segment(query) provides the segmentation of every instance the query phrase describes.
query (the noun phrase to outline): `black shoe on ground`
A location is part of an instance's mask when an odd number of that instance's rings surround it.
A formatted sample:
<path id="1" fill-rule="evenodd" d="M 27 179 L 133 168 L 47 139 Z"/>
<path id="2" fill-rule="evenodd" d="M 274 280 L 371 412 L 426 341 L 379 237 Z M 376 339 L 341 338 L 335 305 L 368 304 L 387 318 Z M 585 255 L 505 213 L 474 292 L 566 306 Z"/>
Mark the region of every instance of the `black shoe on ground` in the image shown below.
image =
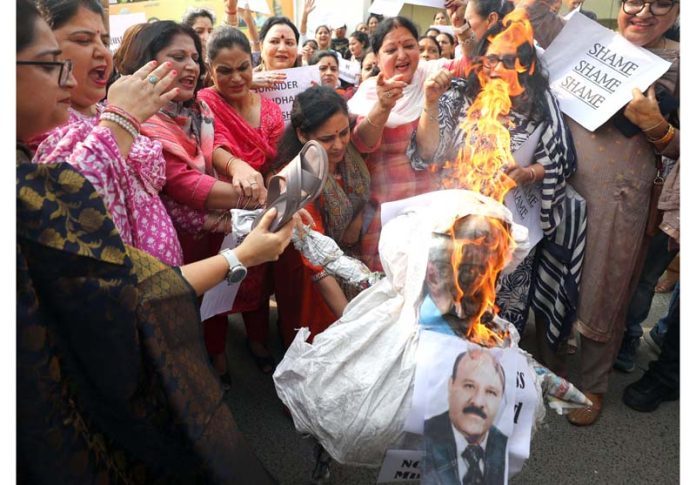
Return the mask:
<path id="1" fill-rule="evenodd" d="M 630 337 L 624 336 L 620 350 L 616 360 L 614 364 L 614 368 L 625 373 L 631 373 L 635 368 L 635 360 L 637 351 L 640 341 L 640 337 Z"/>
<path id="2" fill-rule="evenodd" d="M 644 412 L 651 412 L 657 409 L 662 402 L 669 401 L 674 401 L 679 399 L 679 389 L 675 389 L 664 385 L 647 371 L 641 379 L 631 384 L 625 388 L 622 399 L 625 405 L 637 411 Z"/>

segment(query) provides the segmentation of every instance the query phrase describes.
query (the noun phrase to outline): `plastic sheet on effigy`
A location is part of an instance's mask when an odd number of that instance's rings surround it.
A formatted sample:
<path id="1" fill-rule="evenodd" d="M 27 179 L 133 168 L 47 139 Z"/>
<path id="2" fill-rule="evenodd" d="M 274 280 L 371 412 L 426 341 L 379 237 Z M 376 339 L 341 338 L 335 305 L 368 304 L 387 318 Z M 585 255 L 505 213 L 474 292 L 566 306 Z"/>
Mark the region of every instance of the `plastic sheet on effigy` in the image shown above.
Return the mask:
<path id="1" fill-rule="evenodd" d="M 449 190 L 431 194 L 427 204 L 418 201 L 402 204 L 398 215 L 383 226 L 379 250 L 386 275 L 349 303 L 340 319 L 308 343 L 309 330 L 301 329 L 274 373 L 277 394 L 290 410 L 297 431 L 313 435 L 335 460 L 345 464 L 379 466 L 388 450 L 409 448 L 424 456 L 428 439 L 424 432 L 426 421 L 436 416 L 448 416 L 448 389 L 455 358 L 462 353 L 489 353 L 504 371 L 497 393 L 504 402 L 488 420 L 506 437 L 502 461 L 498 465 L 504 480 L 519 470 L 527 457 L 534 427 L 544 416 L 543 400 L 552 400 L 558 410 L 587 404 L 586 398 L 573 386 L 541 366 L 517 346 L 519 337 L 513 326 L 493 315 L 486 316 L 486 328 L 500 337 L 490 349 L 490 342 L 480 345 L 468 340 L 466 320 L 471 312 L 480 312 L 481 306 L 462 301 L 457 307 L 453 293 L 449 307 L 436 294 L 452 284 L 442 277 L 440 288 L 427 284 L 429 267 L 433 266 L 433 248 L 456 222 L 470 216 L 496 219 L 508 228 L 512 241 L 500 257 L 509 265 L 521 261 L 527 253 L 526 228 L 515 226 L 508 210 L 501 203 L 467 190 Z M 369 272 L 361 269 L 356 272 L 363 280 Z M 304 246 L 312 246 L 313 238 L 304 238 Z M 300 245 L 306 256 L 312 249 Z M 462 250 L 460 245 L 444 246 Z M 451 361 L 433 365 L 443 359 Z M 457 428 L 449 421 L 450 430 Z M 328 254 L 339 254 L 329 249 Z"/>

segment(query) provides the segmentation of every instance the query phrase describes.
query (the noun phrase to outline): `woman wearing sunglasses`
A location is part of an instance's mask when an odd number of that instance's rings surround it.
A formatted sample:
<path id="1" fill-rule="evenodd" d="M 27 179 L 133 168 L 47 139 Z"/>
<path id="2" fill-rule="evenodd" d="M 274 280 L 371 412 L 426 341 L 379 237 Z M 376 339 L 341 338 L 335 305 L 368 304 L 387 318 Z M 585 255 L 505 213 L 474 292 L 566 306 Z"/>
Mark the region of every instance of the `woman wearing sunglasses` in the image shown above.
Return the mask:
<path id="1" fill-rule="evenodd" d="M 631 282 L 643 265 L 645 257 L 641 247 L 646 241 L 645 234 L 656 230 L 660 219 L 648 217 L 657 202 L 657 193 L 653 188 L 661 161 L 661 154 L 679 143 L 678 116 L 679 94 L 679 43 L 666 38 L 665 34 L 679 19 L 680 5 L 676 0 L 623 0 L 618 11 L 617 21 L 619 34 L 636 46 L 645 48 L 672 64 L 669 70 L 644 94 L 634 89 L 633 99 L 625 109 L 592 133 L 572 120 L 568 120 L 578 153 L 578 171 L 570 181 L 588 202 L 587 254 L 583 270 L 576 327 L 581 335 L 581 387 L 594 404 L 591 408 L 575 410 L 568 415 L 569 422 L 582 426 L 593 424 L 601 413 L 603 396 L 608 390 L 609 375 L 620 348 L 625 327 L 625 309 L 630 296 Z M 535 37 L 542 47 L 547 47 L 564 26 L 564 20 L 551 12 L 543 0 L 524 0 L 518 5 L 526 10 L 534 27 Z M 662 116 L 660 107 L 668 113 Z"/>
<path id="2" fill-rule="evenodd" d="M 510 150 L 521 159 L 523 151 L 530 154 L 511 165 L 506 174 L 520 187 L 536 186 L 541 192 L 540 223 L 544 236 L 528 256 L 512 273 L 501 278 L 496 304 L 501 308 L 501 316 L 515 325 L 522 335 L 531 306 L 537 321 L 549 321 L 553 329 L 566 328 L 577 302 L 572 298 L 577 292 L 584 249 L 585 203 L 567 183 L 567 179 L 576 169 L 576 158 L 573 143 L 556 101 L 549 90 L 548 80 L 540 68 L 533 42 L 531 26 L 522 16 L 512 20 L 513 13 L 484 34 L 478 52 L 480 56 L 468 78 L 452 79 L 450 88 L 449 76 L 438 74 L 425 83 L 425 104 L 416 133 L 407 152 L 416 170 L 436 170 L 445 186 L 451 186 L 451 171 L 444 166 L 447 161 L 455 160 L 467 134 L 462 124 L 472 103 L 486 84 L 495 80 L 503 80 L 509 87 L 512 109 L 503 122 L 510 126 Z M 561 260 L 557 254 L 568 254 L 569 260 Z"/>

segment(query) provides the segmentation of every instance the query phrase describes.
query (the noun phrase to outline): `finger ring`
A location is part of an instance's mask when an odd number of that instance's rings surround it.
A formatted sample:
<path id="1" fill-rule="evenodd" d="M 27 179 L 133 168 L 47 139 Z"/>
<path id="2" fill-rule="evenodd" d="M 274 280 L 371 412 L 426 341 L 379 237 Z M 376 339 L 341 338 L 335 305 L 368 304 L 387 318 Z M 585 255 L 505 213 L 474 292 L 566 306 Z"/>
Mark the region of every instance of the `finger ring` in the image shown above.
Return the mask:
<path id="1" fill-rule="evenodd" d="M 159 78 L 157 76 L 153 75 L 152 75 L 147 78 L 147 81 L 154 86 L 155 85 L 159 82 Z"/>
<path id="2" fill-rule="evenodd" d="M 390 98 L 392 97 L 392 92 L 390 91 L 389 90 L 386 94 L 387 97 Z"/>
<path id="3" fill-rule="evenodd" d="M 253 181 L 251 183 L 250 181 L 250 186 L 258 185 L 257 182 Z"/>

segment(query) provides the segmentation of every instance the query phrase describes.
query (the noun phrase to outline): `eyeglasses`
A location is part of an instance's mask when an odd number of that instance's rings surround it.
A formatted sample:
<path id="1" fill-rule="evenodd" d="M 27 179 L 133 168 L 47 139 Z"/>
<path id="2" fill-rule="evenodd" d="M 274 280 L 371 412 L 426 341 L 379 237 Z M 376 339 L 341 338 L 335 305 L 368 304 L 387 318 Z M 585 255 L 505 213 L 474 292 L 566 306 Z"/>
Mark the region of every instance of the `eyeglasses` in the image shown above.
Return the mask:
<path id="1" fill-rule="evenodd" d="M 60 67 L 58 83 L 59 87 L 63 87 L 67 86 L 69 80 L 73 69 L 73 64 L 71 60 L 65 60 L 63 61 L 16 61 L 16 65 L 28 65 L 47 66 L 53 68 Z"/>
<path id="2" fill-rule="evenodd" d="M 517 57 L 516 55 L 506 55 L 500 56 L 493 54 L 489 54 L 491 55 L 482 56 L 481 60 L 484 68 L 492 69 L 496 67 L 498 63 L 502 63 L 506 69 L 515 69 Z"/>
<path id="3" fill-rule="evenodd" d="M 622 7 L 624 12 L 629 15 L 637 15 L 641 13 L 647 4 L 651 14 L 654 16 L 662 16 L 667 15 L 678 2 L 670 0 L 656 0 L 652 2 L 647 2 L 643 0 L 622 0 Z"/>

